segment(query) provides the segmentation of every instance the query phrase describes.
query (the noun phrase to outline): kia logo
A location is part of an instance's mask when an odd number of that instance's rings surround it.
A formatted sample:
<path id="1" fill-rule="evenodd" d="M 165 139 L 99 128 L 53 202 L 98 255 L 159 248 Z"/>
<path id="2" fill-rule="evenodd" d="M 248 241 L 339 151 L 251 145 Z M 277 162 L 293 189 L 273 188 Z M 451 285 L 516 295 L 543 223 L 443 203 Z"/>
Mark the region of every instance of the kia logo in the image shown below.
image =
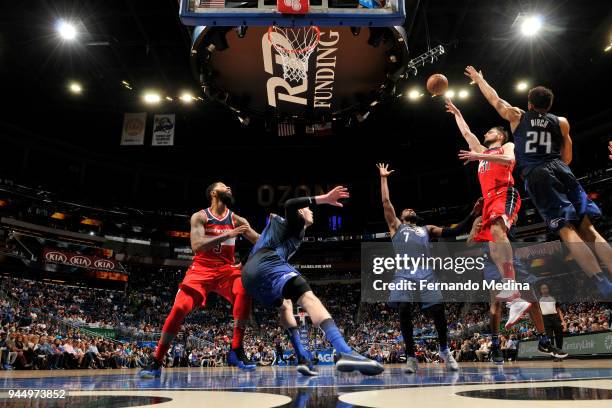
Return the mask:
<path id="1" fill-rule="evenodd" d="M 70 258 L 70 263 L 76 266 L 85 267 L 89 267 L 91 264 L 91 260 L 85 256 L 75 255 Z"/>
<path id="2" fill-rule="evenodd" d="M 52 252 L 48 252 L 45 254 L 45 258 L 47 261 L 59 263 L 65 263 L 67 260 L 67 256 L 64 254 L 60 252 L 50 251 Z"/>
<path id="3" fill-rule="evenodd" d="M 101 259 L 94 261 L 94 266 L 95 268 L 111 270 L 114 269 L 114 263 L 110 261 Z"/>

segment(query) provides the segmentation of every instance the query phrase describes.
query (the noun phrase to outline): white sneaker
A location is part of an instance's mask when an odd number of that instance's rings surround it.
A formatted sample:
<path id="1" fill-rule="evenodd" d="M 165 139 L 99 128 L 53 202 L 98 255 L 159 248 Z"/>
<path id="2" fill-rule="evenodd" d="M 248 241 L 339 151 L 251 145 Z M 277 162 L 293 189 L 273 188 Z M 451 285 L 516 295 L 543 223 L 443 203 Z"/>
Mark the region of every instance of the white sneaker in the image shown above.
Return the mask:
<path id="1" fill-rule="evenodd" d="M 452 355 L 449 349 L 448 348 L 444 350 L 439 352 L 439 356 L 443 359 L 447 367 L 450 371 L 457 371 L 459 370 L 459 366 L 458 364 Z"/>
<path id="2" fill-rule="evenodd" d="M 519 291 L 517 290 L 501 290 L 495 297 L 496 300 L 502 302 L 510 302 L 518 298 L 521 296 Z M 513 280 L 505 279 L 504 278 L 504 283 L 513 282 L 515 282 Z"/>
<path id="3" fill-rule="evenodd" d="M 418 362 L 416 358 L 414 357 L 407 357 L 407 359 L 406 364 L 404 368 L 404 372 L 408 374 L 412 374 L 416 373 L 418 366 Z"/>
<path id="4" fill-rule="evenodd" d="M 519 321 L 523 315 L 525 315 L 531 308 L 532 304 L 519 297 L 508 304 L 509 312 L 509 316 L 508 320 L 505 324 L 505 328 L 507 329 L 511 327 Z"/>

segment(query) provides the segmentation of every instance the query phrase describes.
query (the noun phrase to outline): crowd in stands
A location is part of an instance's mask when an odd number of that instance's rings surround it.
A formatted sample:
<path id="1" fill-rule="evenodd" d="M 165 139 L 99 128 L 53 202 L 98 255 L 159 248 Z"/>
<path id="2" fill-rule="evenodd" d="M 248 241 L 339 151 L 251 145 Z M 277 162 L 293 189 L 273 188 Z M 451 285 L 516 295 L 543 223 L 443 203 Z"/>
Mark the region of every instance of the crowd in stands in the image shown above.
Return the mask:
<path id="1" fill-rule="evenodd" d="M 30 280 L 6 276 L 0 281 L 3 294 L 0 304 L 0 354 L 2 368 L 31 369 L 107 368 L 142 367 L 148 363 L 149 356 L 172 304 L 181 275 L 180 270 L 167 268 L 151 273 L 133 271 L 126 291 L 116 291 Z M 327 285 L 313 285 L 313 289 L 327 307 L 350 344 L 358 351 L 384 363 L 404 362 L 404 351 L 397 312 L 386 305 L 360 303 L 360 289 L 358 284 L 331 284 Z M 211 294 L 206 308 L 195 311 L 186 320 L 182 333 L 168 355 L 167 364 L 177 366 L 224 366 L 233 328 L 230 303 Z M 487 304 L 454 304 L 445 304 L 449 323 L 450 347 L 458 361 L 486 361 L 490 347 L 487 323 Z M 278 350 L 292 350 L 278 323 L 276 313 L 255 304 L 252 323 L 245 337 L 245 350 L 253 361 L 263 366 L 279 362 Z M 610 312 L 605 305 L 580 303 L 564 305 L 565 320 L 569 333 L 586 333 L 610 330 Z M 414 330 L 417 340 L 417 357 L 422 362 L 438 362 L 436 335 L 432 322 L 419 312 L 414 314 Z M 515 359 L 518 340 L 534 336 L 533 324 L 525 319 L 508 331 L 502 331 L 502 349 L 507 360 Z M 323 349 L 330 347 L 320 330 L 309 325 L 309 348 Z M 91 329 L 114 329 L 121 342 L 103 338 Z"/>

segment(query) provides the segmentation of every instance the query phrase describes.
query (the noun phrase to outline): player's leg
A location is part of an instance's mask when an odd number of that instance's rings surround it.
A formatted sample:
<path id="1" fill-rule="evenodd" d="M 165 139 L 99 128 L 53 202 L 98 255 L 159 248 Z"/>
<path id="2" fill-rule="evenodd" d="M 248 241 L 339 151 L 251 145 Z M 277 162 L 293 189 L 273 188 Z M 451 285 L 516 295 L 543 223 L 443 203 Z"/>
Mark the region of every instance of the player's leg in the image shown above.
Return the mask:
<path id="1" fill-rule="evenodd" d="M 398 307 L 400 326 L 400 330 L 405 344 L 406 366 L 403 370 L 407 373 L 412 374 L 417 371 L 417 360 L 415 354 L 415 347 L 413 329 L 413 304 L 406 302 L 401 302 Z"/>
<path id="2" fill-rule="evenodd" d="M 583 219 L 578 228 L 578 233 L 585 242 L 593 243 L 592 248 L 599 259 L 606 267 L 609 273 L 612 273 L 612 248 L 606 240 L 599 233 L 592 224 L 588 215 L 583 218 Z"/>
<path id="3" fill-rule="evenodd" d="M 326 338 L 333 346 L 338 353 L 340 358 L 335 367 L 340 371 L 359 371 L 363 374 L 370 375 L 380 374 L 384 369 L 382 365 L 375 361 L 369 359 L 360 355 L 351 349 L 345 341 L 331 316 L 320 300 L 316 297 L 303 277 L 299 276 L 298 278 L 288 281 L 283 290 L 283 294 L 285 298 L 296 300 L 299 305 L 304 308 L 309 315 L 313 323 L 322 329 Z"/>
<path id="4" fill-rule="evenodd" d="M 309 354 L 302 344 L 298 324 L 293 313 L 293 305 L 292 301 L 288 299 L 284 299 L 282 305 L 278 308 L 280 315 L 280 322 L 284 329 L 294 349 L 298 362 L 298 372 L 307 376 L 319 375 L 315 370 L 311 360 Z"/>
<path id="5" fill-rule="evenodd" d="M 573 224 L 567 224 L 559 230 L 559 234 L 564 243 L 566 243 L 570 253 L 580 268 L 592 281 L 604 297 L 612 296 L 612 285 L 602 270 L 596 257 L 588 246 L 583 240 L 576 229 Z"/>
<path id="6" fill-rule="evenodd" d="M 491 257 L 501 274 L 503 282 L 515 282 L 515 272 L 513 262 L 513 250 L 507 235 L 508 231 L 503 218 L 499 217 L 491 222 L 490 231 L 494 242 L 489 242 L 490 251 Z M 520 296 L 519 290 L 502 290 L 497 295 L 497 299 L 501 301 L 512 301 Z"/>
<path id="7" fill-rule="evenodd" d="M 502 303 L 496 299 L 496 293 L 492 292 L 491 296 L 489 312 L 490 322 L 490 328 L 492 336 L 491 345 L 491 359 L 493 363 L 498 365 L 502 365 L 504 361 L 499 338 L 499 332 L 501 320 L 502 308 Z"/>
<path id="8" fill-rule="evenodd" d="M 550 341 L 553 337 L 554 331 L 544 325 L 544 319 L 542 316 L 542 311 L 540 308 L 540 303 L 534 299 L 532 303 L 532 307 L 529 311 L 530 316 L 536 329 L 536 335 L 538 338 L 538 352 L 551 355 L 554 359 L 559 359 L 567 357 L 567 352 L 561 350 L 561 347 L 557 346 Z M 563 340 L 561 340 L 561 345 L 563 345 Z"/>
<path id="9" fill-rule="evenodd" d="M 585 274 L 590 278 L 601 293 L 606 297 L 612 295 L 612 284 L 602 272 L 596 257 L 580 235 L 573 224 L 585 216 L 596 216 L 601 215 L 599 208 L 589 200 L 584 191 L 568 167 L 560 161 L 556 161 L 538 167 L 531 171 L 525 180 L 525 187 L 538 211 L 551 230 L 558 231 L 562 241 L 567 244 L 570 253 Z"/>
<path id="10" fill-rule="evenodd" d="M 448 329 L 444 306 L 442 303 L 430 304 L 425 303 L 422 305 L 423 313 L 434 321 L 434 326 L 438 335 L 439 349 L 439 355 L 444 361 L 448 369 L 452 371 L 457 371 L 459 368 L 458 364 L 452 356 L 448 347 Z"/>
<path id="11" fill-rule="evenodd" d="M 552 343 L 550 339 L 553 339 L 553 330 L 548 330 L 544 323 L 544 321 L 540 307 L 539 302 L 533 299 L 532 306 L 530 310 L 530 316 L 536 329 L 536 335 L 539 339 L 538 346 L 538 350 L 543 353 L 551 355 L 556 359 L 564 359 L 568 354 L 562 350 L 558 345 Z"/>
<path id="12" fill-rule="evenodd" d="M 150 367 L 143 369 L 140 373 L 141 378 L 152 378 L 161 376 L 161 369 L 163 360 L 186 317 L 192 310 L 203 303 L 203 296 L 196 291 L 187 289 L 190 292 L 188 293 L 183 289 L 179 289 L 176 296 L 172 309 L 166 320 L 162 329 L 162 333 L 155 352 L 153 361 Z"/>
<path id="13" fill-rule="evenodd" d="M 232 304 L 233 308 L 232 314 L 234 319 L 234 327 L 231 345 L 231 349 L 228 355 L 228 365 L 237 367 L 246 370 L 256 369 L 256 365 L 251 363 L 247 357 L 243 346 L 244 334 L 250 318 L 252 305 L 252 297 L 248 295 L 242 284 L 241 277 L 241 269 L 232 267 L 220 270 L 219 273 L 224 273 L 223 277 L 216 282 L 215 287 L 211 289 L 225 298 Z"/>

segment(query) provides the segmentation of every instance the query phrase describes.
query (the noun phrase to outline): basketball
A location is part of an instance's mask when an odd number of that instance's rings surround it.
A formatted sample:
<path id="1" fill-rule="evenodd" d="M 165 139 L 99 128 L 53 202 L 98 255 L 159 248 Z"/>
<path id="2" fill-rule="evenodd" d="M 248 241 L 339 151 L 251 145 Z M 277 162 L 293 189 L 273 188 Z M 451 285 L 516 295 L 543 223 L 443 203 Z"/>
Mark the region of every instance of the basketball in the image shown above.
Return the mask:
<path id="1" fill-rule="evenodd" d="M 427 90 L 434 96 L 436 96 L 444 94 L 448 88 L 448 81 L 446 77 L 441 74 L 437 73 L 430 76 L 427 81 Z"/>

